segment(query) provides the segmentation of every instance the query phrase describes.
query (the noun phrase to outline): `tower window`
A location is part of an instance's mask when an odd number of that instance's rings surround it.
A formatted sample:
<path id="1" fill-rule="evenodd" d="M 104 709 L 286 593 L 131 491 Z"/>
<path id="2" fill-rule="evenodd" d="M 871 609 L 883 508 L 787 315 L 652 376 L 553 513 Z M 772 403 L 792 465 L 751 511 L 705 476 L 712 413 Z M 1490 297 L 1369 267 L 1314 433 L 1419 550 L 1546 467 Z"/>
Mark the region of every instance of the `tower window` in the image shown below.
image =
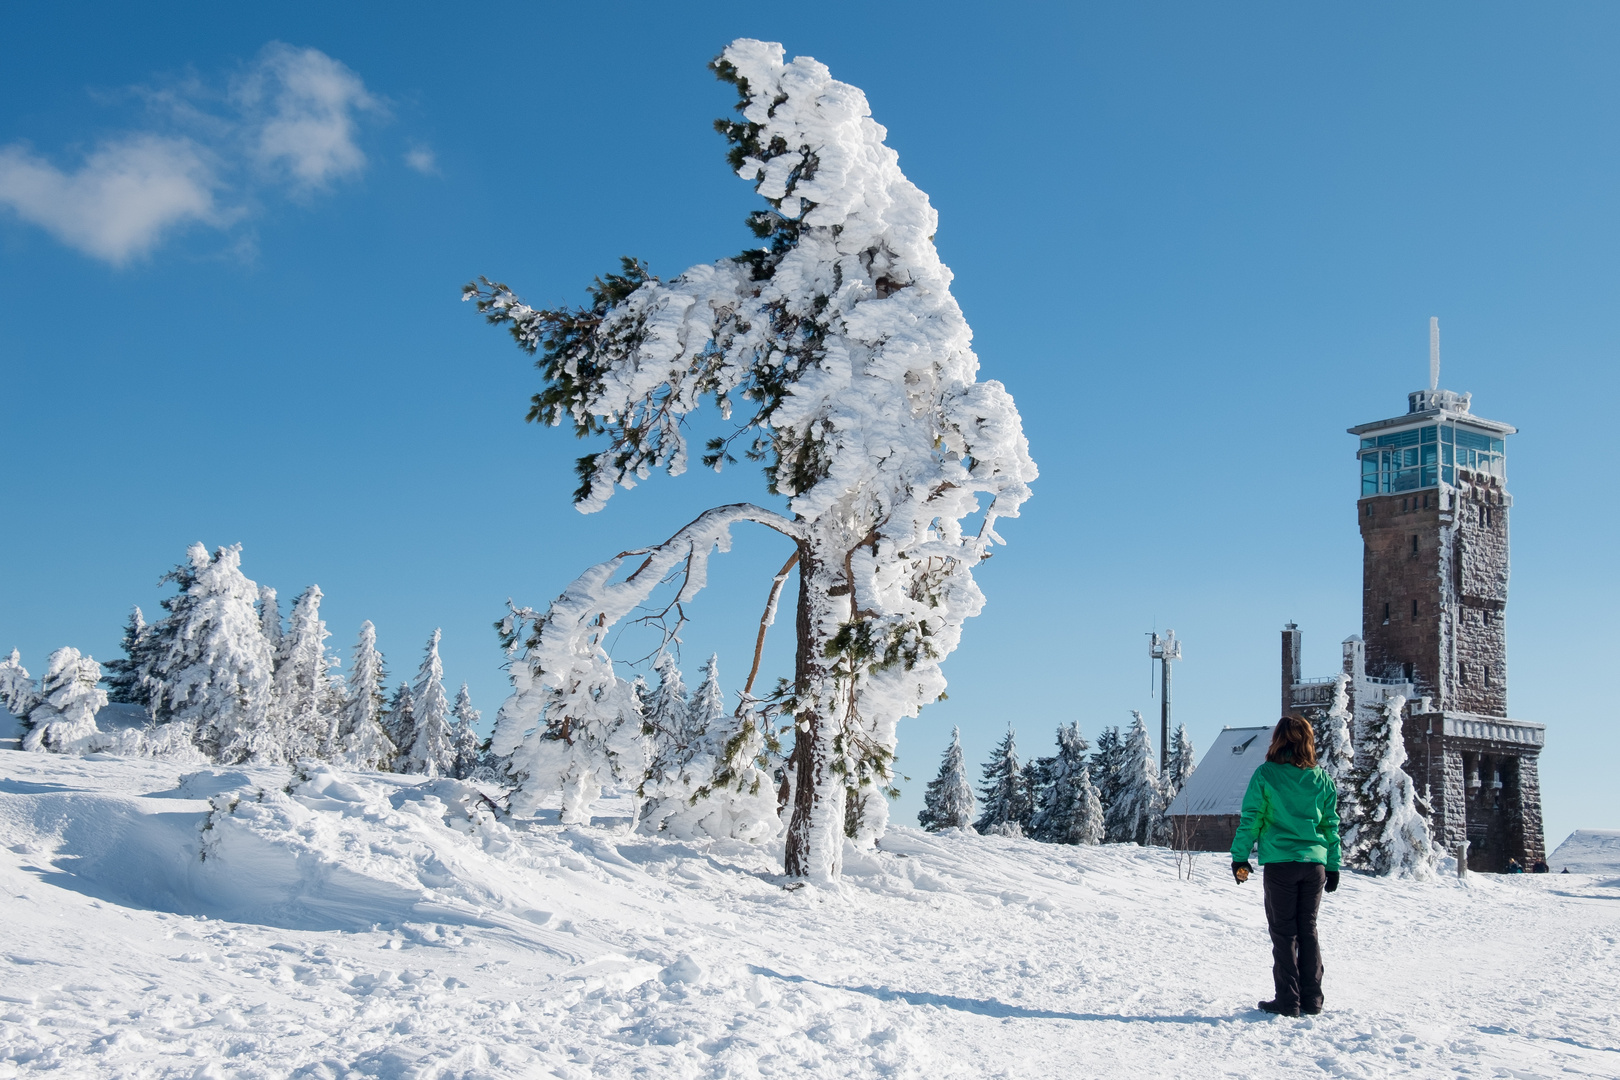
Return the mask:
<path id="1" fill-rule="evenodd" d="M 1468 685 L 1468 679 L 1466 663 L 1459 662 L 1458 671 L 1459 683 L 1464 686 Z"/>
<path id="2" fill-rule="evenodd" d="M 1415 598 L 1412 602 L 1412 616 L 1415 620 L 1419 615 L 1419 602 Z"/>
<path id="3" fill-rule="evenodd" d="M 1489 528 L 1492 524 L 1492 511 L 1487 507 L 1484 511 L 1485 525 Z"/>
<path id="4" fill-rule="evenodd" d="M 1418 554 L 1419 542 L 1419 537 L 1415 534 L 1411 536 L 1411 554 L 1415 556 Z"/>
<path id="5" fill-rule="evenodd" d="M 1491 684 L 1490 667 L 1488 664 L 1483 666 L 1482 672 L 1483 676 L 1483 682 L 1484 686 L 1489 687 Z"/>
<path id="6" fill-rule="evenodd" d="M 1429 501 L 1430 497 L 1428 493 L 1425 493 L 1422 498 L 1422 504 L 1424 509 L 1429 509 Z"/>
<path id="7" fill-rule="evenodd" d="M 1384 605 L 1383 618 L 1383 622 L 1386 626 L 1390 622 L 1391 608 L 1391 604 L 1387 602 Z"/>

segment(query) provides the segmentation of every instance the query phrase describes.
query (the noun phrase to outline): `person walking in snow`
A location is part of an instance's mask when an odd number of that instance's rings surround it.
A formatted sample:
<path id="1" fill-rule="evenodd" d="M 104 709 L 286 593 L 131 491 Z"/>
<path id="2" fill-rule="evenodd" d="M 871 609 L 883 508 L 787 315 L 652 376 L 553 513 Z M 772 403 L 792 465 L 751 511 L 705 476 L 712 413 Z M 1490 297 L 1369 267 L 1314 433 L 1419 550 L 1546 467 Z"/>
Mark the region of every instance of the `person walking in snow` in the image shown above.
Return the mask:
<path id="1" fill-rule="evenodd" d="M 1317 935 L 1317 917 L 1323 893 L 1338 888 L 1341 852 L 1335 781 L 1318 765 L 1311 723 L 1297 716 L 1285 716 L 1276 724 L 1265 761 L 1253 773 L 1242 803 L 1241 818 L 1231 849 L 1234 878 L 1242 885 L 1253 871 L 1248 856 L 1257 841 L 1263 872 L 1263 896 L 1273 950 L 1274 998 L 1259 1003 L 1260 1010 L 1286 1016 L 1321 1013 L 1323 967 Z"/>

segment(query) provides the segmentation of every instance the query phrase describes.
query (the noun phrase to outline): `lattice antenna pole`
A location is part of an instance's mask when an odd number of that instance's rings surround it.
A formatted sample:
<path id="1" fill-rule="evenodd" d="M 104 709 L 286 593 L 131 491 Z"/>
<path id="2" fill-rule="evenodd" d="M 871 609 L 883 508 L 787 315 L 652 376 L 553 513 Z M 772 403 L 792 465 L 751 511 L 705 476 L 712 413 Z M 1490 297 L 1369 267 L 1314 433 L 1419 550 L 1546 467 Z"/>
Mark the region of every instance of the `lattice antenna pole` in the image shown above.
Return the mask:
<path id="1" fill-rule="evenodd" d="M 1161 776 L 1169 769 L 1169 739 L 1171 711 L 1172 662 L 1182 659 L 1181 642 L 1176 639 L 1173 629 L 1168 629 L 1162 639 L 1156 632 L 1151 635 L 1150 656 L 1161 663 Z"/>
<path id="2" fill-rule="evenodd" d="M 1430 317 L 1430 347 L 1429 368 L 1430 378 L 1429 387 L 1432 393 L 1438 389 L 1440 365 L 1439 336 L 1438 317 Z"/>

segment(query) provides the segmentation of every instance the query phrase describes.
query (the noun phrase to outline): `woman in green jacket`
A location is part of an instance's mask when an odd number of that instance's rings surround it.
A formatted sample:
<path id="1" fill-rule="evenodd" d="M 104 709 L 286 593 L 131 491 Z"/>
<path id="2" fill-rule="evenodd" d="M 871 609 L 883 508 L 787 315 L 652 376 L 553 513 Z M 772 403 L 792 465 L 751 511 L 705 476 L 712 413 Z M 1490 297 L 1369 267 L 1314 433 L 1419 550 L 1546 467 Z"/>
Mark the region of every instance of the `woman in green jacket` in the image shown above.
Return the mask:
<path id="1" fill-rule="evenodd" d="M 1336 784 L 1317 763 L 1312 726 L 1299 716 L 1284 716 L 1275 727 L 1266 759 L 1253 773 L 1242 803 L 1241 819 L 1231 850 L 1235 880 L 1241 885 L 1253 871 L 1248 857 L 1257 840 L 1263 872 L 1264 902 L 1273 949 L 1274 998 L 1258 1004 L 1263 1011 L 1290 1016 L 1321 1013 L 1323 968 L 1317 936 L 1317 916 L 1323 893 L 1337 890 L 1341 855 Z"/>

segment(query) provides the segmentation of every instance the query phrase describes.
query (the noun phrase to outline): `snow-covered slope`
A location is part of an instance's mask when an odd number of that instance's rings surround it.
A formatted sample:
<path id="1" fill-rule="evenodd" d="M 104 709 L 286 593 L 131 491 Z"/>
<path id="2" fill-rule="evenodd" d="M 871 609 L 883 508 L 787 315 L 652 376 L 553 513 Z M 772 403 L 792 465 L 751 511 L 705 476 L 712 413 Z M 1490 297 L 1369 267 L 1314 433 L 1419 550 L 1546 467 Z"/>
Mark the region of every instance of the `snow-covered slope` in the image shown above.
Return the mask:
<path id="1" fill-rule="evenodd" d="M 674 843 L 627 835 L 620 824 L 512 829 L 487 814 L 473 789 L 452 781 L 318 771 L 186 770 L 161 762 L 0 753 L 0 1074 L 143 1077 L 874 1076 L 1126 1077 L 1620 1074 L 1620 1023 L 1612 1017 L 1620 891 L 1573 873 L 1399 884 L 1351 875 L 1323 907 L 1329 1012 L 1311 1020 L 1269 1019 L 1252 1006 L 1269 993 L 1268 946 L 1257 885 L 1235 886 L 1216 857 L 1201 856 L 1194 882 L 1179 881 L 1167 853 L 1128 847 L 1063 848 L 1016 840 L 892 830 L 875 855 L 849 855 L 841 888 L 785 890 L 777 851 L 734 842 Z"/>
<path id="2" fill-rule="evenodd" d="M 1548 860 L 1549 866 L 1554 874 L 1567 868 L 1572 873 L 1620 876 L 1620 830 L 1575 830 L 1555 850 Z"/>

